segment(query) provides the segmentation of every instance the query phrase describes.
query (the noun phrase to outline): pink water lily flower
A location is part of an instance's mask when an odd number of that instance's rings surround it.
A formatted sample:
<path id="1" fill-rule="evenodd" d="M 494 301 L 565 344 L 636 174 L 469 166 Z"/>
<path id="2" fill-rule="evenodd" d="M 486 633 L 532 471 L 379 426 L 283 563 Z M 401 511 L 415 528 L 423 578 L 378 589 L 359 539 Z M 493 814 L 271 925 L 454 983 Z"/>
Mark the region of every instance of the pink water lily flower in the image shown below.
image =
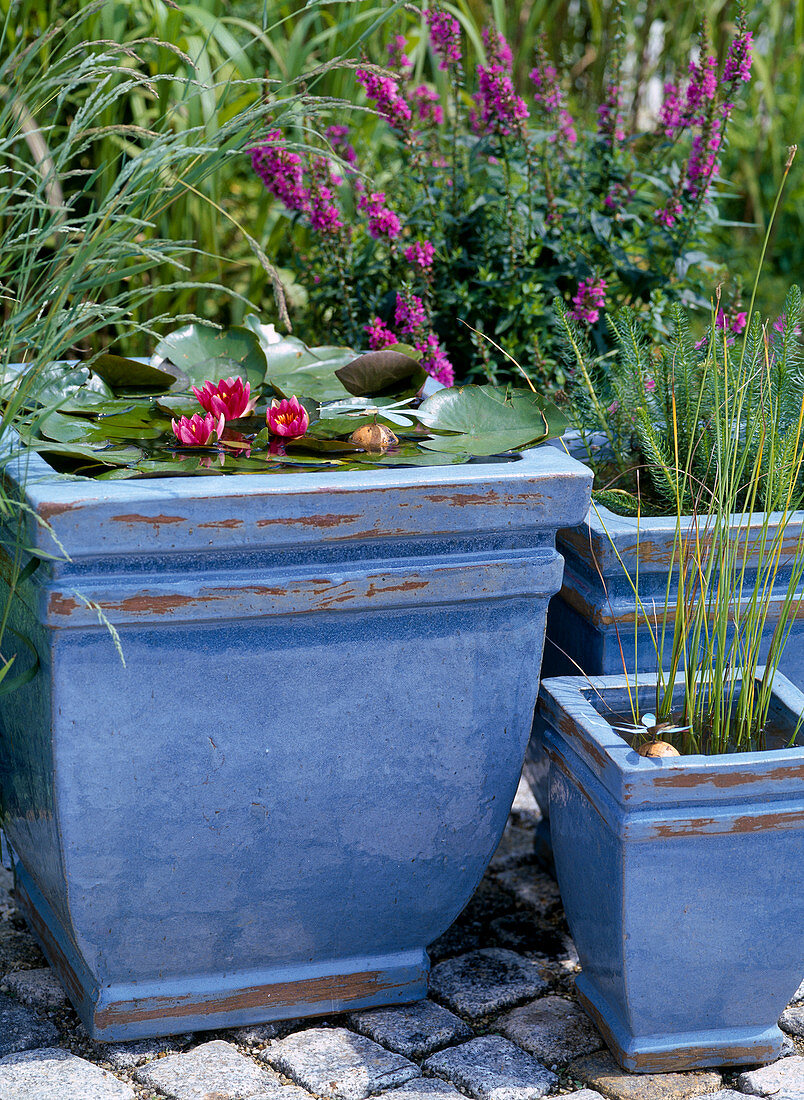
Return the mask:
<path id="1" fill-rule="evenodd" d="M 217 385 L 207 380 L 201 389 L 192 386 L 194 394 L 206 412 L 213 414 L 217 417 L 223 415 L 227 421 L 247 416 L 257 404 L 257 398 L 250 399 L 250 383 L 237 376 L 219 380 Z"/>
<path id="2" fill-rule="evenodd" d="M 269 430 L 275 435 L 289 439 L 301 438 L 305 433 L 309 425 L 309 418 L 305 408 L 301 405 L 296 397 L 292 396 L 289 400 L 285 399 L 279 401 L 275 399 L 267 410 L 266 419 Z"/>
<path id="3" fill-rule="evenodd" d="M 179 442 L 187 446 L 207 446 L 220 438 L 223 433 L 226 419 L 222 413 L 218 418 L 210 412 L 203 418 L 198 414 L 194 414 L 191 418 L 183 417 L 178 421 L 172 419 L 171 424 L 175 435 Z"/>

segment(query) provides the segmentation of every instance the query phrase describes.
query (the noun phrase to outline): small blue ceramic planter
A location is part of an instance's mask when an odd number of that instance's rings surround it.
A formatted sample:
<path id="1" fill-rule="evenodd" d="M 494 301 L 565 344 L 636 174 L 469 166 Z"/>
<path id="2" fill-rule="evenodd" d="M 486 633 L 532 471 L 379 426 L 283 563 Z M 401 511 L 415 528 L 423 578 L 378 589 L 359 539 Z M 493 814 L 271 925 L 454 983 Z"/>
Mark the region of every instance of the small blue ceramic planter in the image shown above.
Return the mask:
<path id="1" fill-rule="evenodd" d="M 581 671 L 590 676 L 618 674 L 635 671 L 653 673 L 657 668 L 656 652 L 647 624 L 640 620 L 635 641 L 635 598 L 623 566 L 633 578 L 638 570 L 640 595 L 646 607 L 664 608 L 668 573 L 676 535 L 676 518 L 622 517 L 601 506 L 596 506 L 579 526 L 558 532 L 557 545 L 566 562 L 561 591 L 550 601 L 543 666 L 544 677 L 577 675 Z M 547 760 L 543 747 L 544 726 L 537 716 L 527 753 L 525 769 L 530 786 L 547 819 Z M 797 610 L 780 668 L 795 685 L 804 688 L 804 602 Z M 775 581 L 776 597 L 770 604 L 763 638 L 767 649 L 783 604 L 792 566 L 782 563 Z M 800 535 L 803 516 L 800 512 L 789 521 L 785 536 L 792 555 Z M 751 561 L 746 571 L 746 589 L 751 587 Z M 549 828 L 542 828 L 543 840 L 549 844 Z M 672 635 L 669 631 L 665 652 L 669 653 Z M 671 591 L 670 602 L 675 601 L 675 591 Z"/>
<path id="2" fill-rule="evenodd" d="M 41 666 L 33 682 L 1 701 L 0 766 L 8 836 L 16 853 L 19 901 L 92 1037 L 111 1041 L 417 1000 L 426 993 L 427 945 L 445 930 L 472 894 L 501 835 L 519 775 L 537 693 L 547 600 L 559 588 L 563 563 L 554 546 L 555 528 L 580 521 L 588 508 L 591 474 L 552 448 L 539 448 L 512 462 L 416 469 L 86 482 L 59 476 L 35 455 L 25 461 L 27 503 L 53 530 L 30 523 L 26 537 L 45 555 L 64 550 L 70 559 L 43 560 L 16 600 L 12 627 L 33 640 Z M 126 664 L 121 663 L 107 625 L 117 630 Z M 32 658 L 20 646 L 18 668 Z"/>
<path id="3" fill-rule="evenodd" d="M 639 1072 L 660 1072 L 766 1062 L 778 1056 L 783 1038 L 776 1023 L 804 972 L 804 747 L 722 755 L 644 759 L 615 733 L 600 710 L 629 711 L 624 677 L 593 678 L 569 677 L 542 681 L 538 709 L 546 725 L 545 742 L 550 762 L 549 793 L 554 859 L 566 915 L 583 970 L 576 980 L 577 993 L 623 1068 Z M 790 735 L 804 706 L 804 695 L 780 674 L 776 679 L 771 715 Z M 655 687 L 646 683 L 644 705 L 650 705 Z"/>

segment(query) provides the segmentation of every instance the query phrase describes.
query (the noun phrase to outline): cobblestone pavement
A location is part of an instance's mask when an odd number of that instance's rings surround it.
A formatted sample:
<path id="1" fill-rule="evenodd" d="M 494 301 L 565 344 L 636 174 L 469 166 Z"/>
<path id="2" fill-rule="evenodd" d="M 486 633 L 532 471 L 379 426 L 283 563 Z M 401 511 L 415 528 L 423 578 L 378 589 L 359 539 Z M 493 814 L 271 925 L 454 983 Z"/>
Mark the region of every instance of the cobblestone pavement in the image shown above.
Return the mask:
<path id="1" fill-rule="evenodd" d="M 14 907 L 9 873 L 0 881 L 0 1100 L 309 1100 L 313 1097 L 350 1100 L 382 1097 L 393 1100 L 528 1100 L 567 1093 L 575 1100 L 689 1100 L 706 1094 L 708 1100 L 746 1100 L 746 1096 L 804 1100 L 804 981 L 780 1022 L 788 1037 L 784 1056 L 770 1066 L 718 1072 L 629 1075 L 617 1069 L 596 1030 L 572 997 L 577 958 L 566 928 L 556 883 L 536 867 L 533 857 L 533 829 L 539 812 L 523 784 L 514 803 L 506 834 L 479 889 L 455 923 L 430 949 L 433 965 L 429 999 L 409 1006 L 120 1044 L 91 1043 Z"/>

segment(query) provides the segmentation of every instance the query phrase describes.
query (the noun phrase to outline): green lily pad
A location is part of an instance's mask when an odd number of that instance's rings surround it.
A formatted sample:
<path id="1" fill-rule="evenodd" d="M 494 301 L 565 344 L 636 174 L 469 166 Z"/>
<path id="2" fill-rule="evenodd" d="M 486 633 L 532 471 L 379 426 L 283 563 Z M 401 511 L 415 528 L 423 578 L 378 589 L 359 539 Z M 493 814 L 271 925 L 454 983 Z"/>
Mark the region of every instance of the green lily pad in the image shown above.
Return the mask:
<path id="1" fill-rule="evenodd" d="M 220 330 L 199 324 L 189 324 L 162 339 L 157 346 L 151 362 L 155 364 L 166 358 L 186 375 L 191 383 L 199 387 L 207 380 L 216 381 L 221 377 L 230 376 L 218 373 L 223 368 L 217 364 L 225 360 L 230 372 L 233 364 L 237 375 L 245 378 L 255 387 L 262 385 L 265 379 L 266 361 L 258 336 L 250 328 L 236 327 Z"/>
<path id="2" fill-rule="evenodd" d="M 31 449 L 42 455 L 73 459 L 88 459 L 99 464 L 111 466 L 127 466 L 137 462 L 143 458 L 143 450 L 132 446 L 120 447 L 93 447 L 87 444 L 83 444 L 52 441 L 33 440 L 29 445 Z"/>
<path id="3" fill-rule="evenodd" d="M 92 360 L 92 369 L 98 375 L 114 390 L 144 388 L 162 390 L 169 388 L 176 380 L 176 375 L 145 362 L 109 353 L 105 353 Z"/>
<path id="4" fill-rule="evenodd" d="M 424 401 L 417 412 L 418 419 L 431 431 L 457 433 L 449 435 L 438 435 L 422 442 L 421 446 L 429 450 L 453 453 L 465 453 L 475 456 L 489 456 L 530 446 L 563 433 L 567 421 L 556 408 L 528 390 L 508 390 L 474 386 L 465 386 L 440 391 Z"/>

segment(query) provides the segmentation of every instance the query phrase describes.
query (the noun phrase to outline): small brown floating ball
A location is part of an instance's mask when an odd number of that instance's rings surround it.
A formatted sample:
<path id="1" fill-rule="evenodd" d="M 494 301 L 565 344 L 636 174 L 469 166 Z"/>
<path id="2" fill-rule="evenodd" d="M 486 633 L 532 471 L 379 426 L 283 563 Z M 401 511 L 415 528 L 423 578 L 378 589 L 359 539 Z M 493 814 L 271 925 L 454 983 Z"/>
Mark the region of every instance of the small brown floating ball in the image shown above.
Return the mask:
<path id="1" fill-rule="evenodd" d="M 670 743 L 660 740 L 649 741 L 639 747 L 638 752 L 641 756 L 650 758 L 669 757 L 676 757 L 680 756 L 679 751 Z"/>
<path id="2" fill-rule="evenodd" d="M 384 425 L 379 424 L 363 425 L 354 431 L 349 438 L 350 442 L 368 452 L 373 453 L 382 453 L 398 443 L 398 439 L 392 430 Z"/>

